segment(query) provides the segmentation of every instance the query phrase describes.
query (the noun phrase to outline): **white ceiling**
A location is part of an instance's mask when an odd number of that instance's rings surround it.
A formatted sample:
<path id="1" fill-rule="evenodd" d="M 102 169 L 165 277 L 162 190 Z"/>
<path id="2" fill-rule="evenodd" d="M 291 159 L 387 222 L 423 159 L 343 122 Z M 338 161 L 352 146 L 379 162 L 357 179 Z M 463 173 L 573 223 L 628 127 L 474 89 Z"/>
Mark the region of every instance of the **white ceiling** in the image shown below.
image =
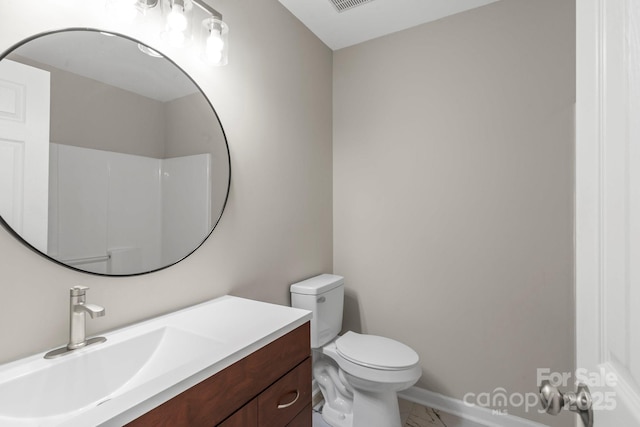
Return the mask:
<path id="1" fill-rule="evenodd" d="M 143 53 L 138 48 L 138 44 L 126 38 L 109 36 L 95 31 L 64 31 L 33 39 L 15 50 L 11 53 L 28 59 L 73 73 L 153 99 L 164 102 L 198 92 L 197 86 L 173 63 L 163 58 L 154 58 Z"/>
<path id="2" fill-rule="evenodd" d="M 330 0 L 278 0 L 330 48 L 336 50 L 353 45 L 388 34 L 402 30 L 491 3 L 498 0 L 373 0 L 342 12 L 338 12 Z"/>

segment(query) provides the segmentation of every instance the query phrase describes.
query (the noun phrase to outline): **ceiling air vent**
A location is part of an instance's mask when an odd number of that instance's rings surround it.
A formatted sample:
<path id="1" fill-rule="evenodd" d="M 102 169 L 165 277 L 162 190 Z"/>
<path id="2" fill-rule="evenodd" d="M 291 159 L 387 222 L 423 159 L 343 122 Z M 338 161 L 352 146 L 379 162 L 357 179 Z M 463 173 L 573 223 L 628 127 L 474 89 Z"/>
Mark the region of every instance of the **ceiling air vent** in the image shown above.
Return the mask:
<path id="1" fill-rule="evenodd" d="M 364 4 L 374 0 L 329 0 L 334 6 L 338 12 L 342 12 Z"/>

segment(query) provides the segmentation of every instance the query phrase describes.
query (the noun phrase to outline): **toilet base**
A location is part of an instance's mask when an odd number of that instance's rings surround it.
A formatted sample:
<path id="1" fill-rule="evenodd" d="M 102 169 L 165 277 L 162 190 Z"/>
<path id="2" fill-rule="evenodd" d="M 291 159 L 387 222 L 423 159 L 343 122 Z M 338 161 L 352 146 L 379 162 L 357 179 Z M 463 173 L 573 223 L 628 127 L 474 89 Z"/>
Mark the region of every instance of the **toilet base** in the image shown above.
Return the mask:
<path id="1" fill-rule="evenodd" d="M 397 395 L 395 391 L 387 392 L 370 392 L 361 390 L 357 390 L 354 394 L 353 407 L 353 413 L 357 415 L 354 417 L 352 427 L 402 427 L 401 422 Z"/>
<path id="2" fill-rule="evenodd" d="M 353 427 L 353 413 L 345 413 L 337 411 L 330 406 L 325 404 L 322 410 L 322 417 L 324 421 L 328 424 L 333 427 Z"/>
<path id="3" fill-rule="evenodd" d="M 400 410 L 396 393 L 388 393 L 383 396 L 379 394 L 374 395 L 366 393 L 358 393 L 354 396 L 353 405 L 354 412 L 346 414 L 342 412 L 337 411 L 328 405 L 324 405 L 322 409 L 322 418 L 328 424 L 333 427 L 402 427 L 400 416 Z M 354 413 L 357 414 L 356 418 L 352 417 Z"/>
<path id="4" fill-rule="evenodd" d="M 383 393 L 375 393 L 359 391 L 354 394 L 353 407 L 353 413 L 349 413 L 339 412 L 330 406 L 325 404 L 322 409 L 322 417 L 331 427 L 402 427 L 401 422 L 397 395 L 395 392 Z M 352 416 L 356 414 L 355 418 Z"/>

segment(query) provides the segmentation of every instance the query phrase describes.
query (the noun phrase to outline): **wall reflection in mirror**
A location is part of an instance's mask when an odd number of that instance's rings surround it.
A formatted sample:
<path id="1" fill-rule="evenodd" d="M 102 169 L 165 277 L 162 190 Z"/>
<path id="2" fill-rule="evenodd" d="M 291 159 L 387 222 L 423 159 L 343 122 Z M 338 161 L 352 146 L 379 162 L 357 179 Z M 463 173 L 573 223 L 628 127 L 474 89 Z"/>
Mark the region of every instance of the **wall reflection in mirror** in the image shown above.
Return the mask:
<path id="1" fill-rule="evenodd" d="M 191 79 L 171 61 L 128 38 L 89 30 L 70 30 L 46 34 L 30 39 L 6 54 L 0 62 L 0 215 L 6 227 L 31 247 L 64 265 L 87 272 L 110 275 L 129 275 L 154 271 L 176 263 L 198 248 L 217 224 L 226 203 L 230 179 L 229 153 L 223 129 L 209 101 Z"/>

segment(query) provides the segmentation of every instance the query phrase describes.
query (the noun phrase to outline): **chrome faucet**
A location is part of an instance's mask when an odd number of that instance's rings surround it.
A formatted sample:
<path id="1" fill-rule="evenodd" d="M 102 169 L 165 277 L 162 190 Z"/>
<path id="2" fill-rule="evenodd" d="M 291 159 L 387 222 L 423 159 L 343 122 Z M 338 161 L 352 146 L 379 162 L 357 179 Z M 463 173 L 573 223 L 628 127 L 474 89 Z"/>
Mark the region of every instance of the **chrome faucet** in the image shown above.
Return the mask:
<path id="1" fill-rule="evenodd" d="M 86 304 L 86 291 L 89 287 L 80 286 L 76 286 L 70 289 L 70 327 L 69 342 L 67 346 L 68 350 L 73 350 L 84 347 L 88 344 L 85 331 L 86 323 L 86 313 L 92 318 L 105 316 L 105 308 L 94 304 Z"/>
<path id="2" fill-rule="evenodd" d="M 81 348 L 106 341 L 106 338 L 102 337 L 86 338 L 86 316 L 87 314 L 92 318 L 105 316 L 105 308 L 98 305 L 86 303 L 86 291 L 89 287 L 80 286 L 76 286 L 70 289 L 70 314 L 69 343 L 64 347 L 59 348 L 46 353 L 44 357 L 47 359 L 58 357 L 64 355 Z"/>

